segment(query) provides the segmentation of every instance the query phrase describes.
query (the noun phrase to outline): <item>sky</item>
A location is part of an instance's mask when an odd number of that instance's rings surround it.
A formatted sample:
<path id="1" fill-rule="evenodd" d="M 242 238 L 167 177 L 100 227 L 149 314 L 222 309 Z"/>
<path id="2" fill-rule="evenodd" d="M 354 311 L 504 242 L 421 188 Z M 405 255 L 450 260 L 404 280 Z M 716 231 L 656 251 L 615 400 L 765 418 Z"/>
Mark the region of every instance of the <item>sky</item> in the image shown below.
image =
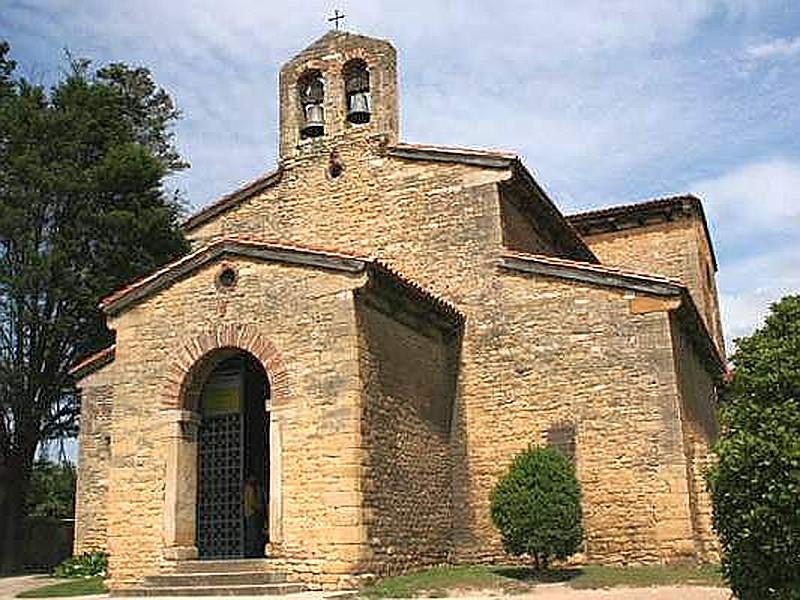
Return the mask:
<path id="1" fill-rule="evenodd" d="M 64 49 L 99 64 L 116 61 L 149 67 L 158 82 L 175 98 L 184 116 L 176 128 L 177 143 L 193 168 L 172 179 L 193 211 L 275 166 L 277 149 L 277 82 L 279 66 L 330 28 L 326 19 L 336 8 L 345 13 L 344 30 L 391 40 L 399 52 L 402 141 L 514 150 L 564 213 L 683 193 L 697 193 L 704 201 L 719 262 L 718 283 L 728 350 L 734 337 L 751 334 L 777 298 L 800 291 L 800 4 L 797 0 L 528 0 L 462 1 L 428 0 L 250 1 L 170 0 L 0 0 L 0 37 L 9 41 L 21 75 L 49 86 L 64 72 Z"/>

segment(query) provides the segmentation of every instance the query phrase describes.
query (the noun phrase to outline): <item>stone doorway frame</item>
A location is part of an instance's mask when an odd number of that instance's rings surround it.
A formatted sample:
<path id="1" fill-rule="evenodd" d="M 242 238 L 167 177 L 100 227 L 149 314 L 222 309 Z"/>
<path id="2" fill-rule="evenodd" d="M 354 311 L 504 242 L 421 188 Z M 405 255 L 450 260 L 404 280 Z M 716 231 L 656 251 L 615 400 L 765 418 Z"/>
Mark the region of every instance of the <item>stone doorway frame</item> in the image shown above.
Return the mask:
<path id="1" fill-rule="evenodd" d="M 266 372 L 270 388 L 269 425 L 269 521 L 270 555 L 278 554 L 283 537 L 282 516 L 282 454 L 281 423 L 275 409 L 287 405 L 290 396 L 287 375 L 283 362 L 275 346 L 253 327 L 245 324 L 224 324 L 185 341 L 171 369 L 163 409 L 165 420 L 165 441 L 167 445 L 163 517 L 163 559 L 170 561 L 189 560 L 198 558 L 196 542 L 197 454 L 197 434 L 200 417 L 198 410 L 202 386 L 207 376 L 220 360 L 234 352 L 246 352 L 255 357 Z"/>

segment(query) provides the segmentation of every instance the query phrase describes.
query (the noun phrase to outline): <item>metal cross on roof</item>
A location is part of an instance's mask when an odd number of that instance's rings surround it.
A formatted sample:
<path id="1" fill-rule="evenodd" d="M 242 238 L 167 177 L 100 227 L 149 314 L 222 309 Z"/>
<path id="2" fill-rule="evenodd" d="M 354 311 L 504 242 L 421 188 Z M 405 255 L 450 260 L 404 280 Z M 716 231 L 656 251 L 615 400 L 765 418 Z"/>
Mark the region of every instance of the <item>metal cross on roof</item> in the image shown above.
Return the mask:
<path id="1" fill-rule="evenodd" d="M 335 13 L 333 17 L 328 18 L 329 23 L 330 22 L 334 22 L 336 30 L 339 30 L 339 20 L 344 19 L 346 15 L 342 13 L 341 15 L 338 10 L 339 9 L 335 9 Z"/>

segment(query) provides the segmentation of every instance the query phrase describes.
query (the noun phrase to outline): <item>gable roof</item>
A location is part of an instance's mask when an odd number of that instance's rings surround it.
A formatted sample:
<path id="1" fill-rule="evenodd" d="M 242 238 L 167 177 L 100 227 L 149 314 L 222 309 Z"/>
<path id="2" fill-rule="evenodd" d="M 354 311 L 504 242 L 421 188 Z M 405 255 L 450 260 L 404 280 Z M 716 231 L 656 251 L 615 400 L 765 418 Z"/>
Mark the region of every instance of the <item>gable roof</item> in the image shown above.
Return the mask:
<path id="1" fill-rule="evenodd" d="M 270 261 L 298 264 L 339 271 L 357 273 L 362 271 L 368 259 L 354 255 L 274 243 L 261 242 L 239 237 L 224 237 L 215 240 L 188 254 L 167 264 L 160 269 L 112 293 L 101 300 L 100 307 L 107 315 L 118 313 L 131 304 L 147 297 L 195 271 L 204 265 L 222 256 L 238 256 Z"/>
<path id="2" fill-rule="evenodd" d="M 713 367 L 718 378 L 724 377 L 727 371 L 726 365 L 687 287 L 675 279 L 606 266 L 541 255 L 515 252 L 507 252 L 501 257 L 500 266 L 505 269 L 586 283 L 593 285 L 612 287 L 666 297 L 679 297 L 681 301 L 677 309 L 677 316 L 694 341 L 699 351 Z"/>
<path id="3" fill-rule="evenodd" d="M 718 270 L 715 252 L 701 200 L 696 195 L 686 194 L 647 200 L 639 202 L 567 215 L 567 219 L 583 236 L 641 227 L 695 214 L 700 217 L 711 255 L 714 271 Z"/>
<path id="4" fill-rule="evenodd" d="M 503 151 L 480 150 L 467 148 L 410 144 L 399 143 L 386 149 L 387 155 L 407 159 L 420 159 L 438 162 L 456 162 L 463 164 L 493 168 L 509 168 L 517 158 L 515 154 Z M 182 224 L 183 230 L 190 231 L 232 208 L 244 201 L 257 195 L 280 182 L 284 170 L 279 167 L 260 176 L 212 202 L 186 219 Z"/>
<path id="5" fill-rule="evenodd" d="M 400 159 L 452 163 L 494 169 L 511 169 L 514 180 L 520 182 L 530 194 L 529 198 L 535 198 L 540 206 L 540 213 L 546 220 L 549 225 L 555 227 L 569 245 L 575 248 L 575 257 L 593 262 L 599 262 L 574 226 L 571 220 L 563 215 L 521 161 L 517 154 L 507 151 L 448 146 L 401 143 L 386 147 L 386 155 Z M 182 226 L 185 231 L 190 231 L 272 187 L 280 182 L 283 174 L 283 169 L 279 167 L 274 170 L 266 173 L 213 202 L 192 215 L 183 222 Z"/>
<path id="6" fill-rule="evenodd" d="M 140 279 L 104 298 L 99 307 L 108 315 L 116 314 L 187 276 L 203 266 L 223 256 L 239 256 L 263 261 L 299 265 L 347 273 L 357 273 L 368 272 L 370 276 L 386 282 L 391 281 L 395 289 L 417 302 L 423 304 L 449 322 L 463 318 L 455 307 L 408 279 L 378 260 L 342 252 L 258 241 L 237 237 L 226 237 L 212 241 L 201 248 L 168 264 L 150 275 Z"/>

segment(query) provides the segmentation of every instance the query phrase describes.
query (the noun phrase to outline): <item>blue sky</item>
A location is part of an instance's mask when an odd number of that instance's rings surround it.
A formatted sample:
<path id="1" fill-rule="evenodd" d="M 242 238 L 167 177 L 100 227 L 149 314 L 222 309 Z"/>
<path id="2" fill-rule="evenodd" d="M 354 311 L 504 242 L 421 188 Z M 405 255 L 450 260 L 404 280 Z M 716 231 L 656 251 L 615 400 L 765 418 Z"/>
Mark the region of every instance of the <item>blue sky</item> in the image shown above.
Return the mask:
<path id="1" fill-rule="evenodd" d="M 336 7 L 345 12 L 347 30 L 392 40 L 399 51 L 403 141 L 501 148 L 516 151 L 563 211 L 570 212 L 684 192 L 699 193 L 705 201 L 720 265 L 718 279 L 727 338 L 749 334 L 765 313 L 770 302 L 800 289 L 800 1 L 722 0 L 431 1 L 380 2 L 375 0 L 329 2 L 168 0 L 107 1 L 2 0 L 0 36 L 9 40 L 23 75 L 47 85 L 60 76 L 63 48 L 101 63 L 115 60 L 148 66 L 186 114 L 177 128 L 177 142 L 194 167 L 171 182 L 183 191 L 191 207 L 196 209 L 274 166 L 277 147 L 277 75 L 280 64 L 328 30 L 326 18 Z"/>

